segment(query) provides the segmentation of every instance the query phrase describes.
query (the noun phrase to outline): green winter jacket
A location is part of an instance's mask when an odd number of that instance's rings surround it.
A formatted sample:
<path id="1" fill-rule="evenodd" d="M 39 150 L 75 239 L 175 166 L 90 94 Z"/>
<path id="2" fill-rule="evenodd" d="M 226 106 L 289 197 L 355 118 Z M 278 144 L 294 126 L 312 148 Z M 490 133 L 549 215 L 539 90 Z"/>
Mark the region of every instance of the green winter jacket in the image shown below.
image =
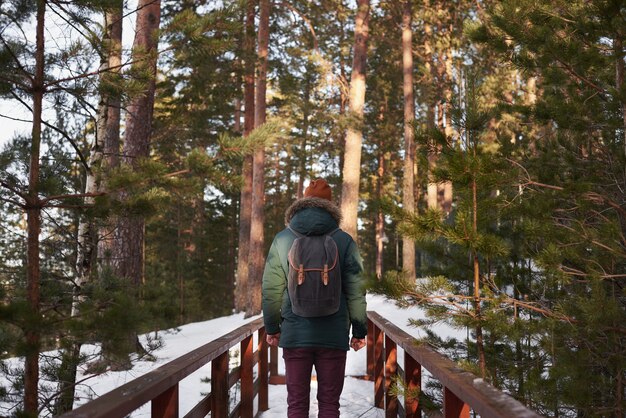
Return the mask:
<path id="1" fill-rule="evenodd" d="M 365 291 L 362 276 L 362 261 L 355 243 L 350 235 L 341 230 L 331 235 L 338 247 L 342 280 L 342 291 L 343 295 L 338 312 L 329 316 L 308 318 L 293 314 L 287 289 L 288 253 L 296 237 L 294 233 L 287 228 L 277 234 L 272 244 L 266 261 L 262 286 L 262 303 L 265 328 L 268 335 L 281 333 L 279 346 L 286 348 L 309 347 L 323 347 L 349 350 L 349 328 L 352 326 L 352 337 L 365 338 L 367 329 Z M 341 219 L 339 209 L 331 201 L 313 197 L 297 200 L 286 212 L 285 221 L 293 230 L 303 235 L 320 235 L 336 230 Z"/>

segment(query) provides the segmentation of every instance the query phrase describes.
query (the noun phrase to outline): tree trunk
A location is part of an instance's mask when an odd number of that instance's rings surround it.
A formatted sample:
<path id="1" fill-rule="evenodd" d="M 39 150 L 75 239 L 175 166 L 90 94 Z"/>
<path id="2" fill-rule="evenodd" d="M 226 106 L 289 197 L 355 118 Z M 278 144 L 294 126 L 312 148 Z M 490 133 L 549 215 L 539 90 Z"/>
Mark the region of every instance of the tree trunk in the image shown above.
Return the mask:
<path id="1" fill-rule="evenodd" d="M 247 296 L 249 275 L 249 259 L 253 179 L 253 156 L 245 156 L 242 171 L 243 182 L 240 199 L 237 280 L 235 294 L 235 308 L 237 312 L 245 312 L 248 300 Z M 255 67 L 254 52 L 255 45 L 254 34 L 255 4 L 254 0 L 248 0 L 247 5 L 243 51 L 244 57 L 244 136 L 248 136 L 254 128 L 255 106 L 255 100 L 254 71 Z"/>
<path id="2" fill-rule="evenodd" d="M 306 169 L 307 165 L 307 153 L 306 148 L 308 137 L 308 132 L 310 123 L 309 118 L 309 105 L 311 89 L 311 79 L 307 76 L 305 83 L 304 99 L 303 120 L 301 151 L 299 165 L 299 176 L 296 195 L 298 200 L 303 197 L 304 189 L 304 183 L 307 173 Z"/>
<path id="3" fill-rule="evenodd" d="M 452 82 L 453 78 L 452 55 L 451 51 L 447 53 L 447 58 L 445 61 L 445 75 L 446 79 L 444 82 L 444 91 L 445 103 L 444 107 L 445 115 L 445 134 L 450 142 L 454 136 L 454 128 L 452 122 Z M 442 209 L 445 214 L 449 214 L 452 208 L 453 192 L 453 186 L 451 181 L 447 181 L 443 183 Z"/>
<path id="4" fill-rule="evenodd" d="M 619 95 L 621 92 L 621 104 L 623 124 L 623 145 L 626 152 L 626 101 L 623 96 L 624 86 L 624 76 L 625 70 L 623 41 L 622 34 L 618 32 L 615 36 L 614 43 L 614 52 L 616 60 L 616 88 Z"/>
<path id="5" fill-rule="evenodd" d="M 260 147 L 254 152 L 253 169 L 253 180 L 252 211 L 250 235 L 250 274 L 248 284 L 248 302 L 246 312 L 246 318 L 261 313 L 261 288 L 264 265 L 264 228 L 265 218 L 264 214 L 265 192 L 264 185 L 265 177 L 264 173 L 265 157 L 265 147 Z M 255 115 L 255 129 L 266 123 L 266 88 L 268 64 L 270 0 L 260 0 L 260 12 L 258 38 L 258 74 L 256 86 Z"/>
<path id="6" fill-rule="evenodd" d="M 427 91 L 426 97 L 427 103 L 427 120 L 426 124 L 428 130 L 435 129 L 435 110 L 436 106 L 434 82 L 435 82 L 434 71 L 432 45 L 432 27 L 430 23 L 424 22 L 424 58 L 427 80 L 425 84 Z M 428 149 L 428 168 L 425 172 L 428 178 L 426 196 L 428 209 L 436 209 L 438 206 L 437 198 L 438 196 L 437 183 L 433 181 L 431 173 L 436 166 L 437 159 L 435 151 L 431 148 Z M 427 0 L 424 3 L 424 9 L 430 7 L 430 2 Z"/>
<path id="7" fill-rule="evenodd" d="M 361 151 L 363 135 L 361 127 L 348 127 L 345 146 L 342 180 L 341 211 L 343 216 L 341 227 L 357 241 L 357 226 L 359 191 L 361 159 Z M 355 24 L 355 37 L 353 53 L 353 61 L 350 88 L 350 111 L 359 119 L 363 119 L 366 85 L 367 42 L 369 33 L 369 25 L 370 7 L 369 0 L 358 0 Z"/>
<path id="8" fill-rule="evenodd" d="M 384 228 L 384 214 L 379 203 L 376 215 L 375 226 L 376 254 L 376 261 L 375 270 L 376 276 L 379 280 L 382 279 L 383 274 L 384 236 L 385 235 Z M 378 166 L 376 192 L 377 200 L 382 203 L 383 195 L 383 185 L 385 170 L 384 164 L 385 162 L 384 158 L 383 141 L 381 140 L 379 144 L 378 159 Z"/>
<path id="9" fill-rule="evenodd" d="M 112 168 L 119 167 L 121 103 L 120 94 L 105 93 L 103 89 L 101 100 L 101 107 L 99 113 L 99 118 L 105 117 L 98 121 L 97 136 L 102 149 L 101 171 L 106 175 Z M 110 43 L 106 45 L 108 56 L 108 71 L 101 78 L 100 83 L 118 83 L 121 76 L 123 0 L 117 0 L 115 7 L 108 10 L 105 15 L 106 32 L 104 41 Z M 101 266 L 111 264 L 111 259 L 115 222 L 107 218 L 100 227 L 98 233 L 97 259 Z M 99 191 L 106 191 L 106 176 L 98 187 Z"/>
<path id="10" fill-rule="evenodd" d="M 119 99 L 110 94 L 111 84 L 115 82 L 114 74 L 119 74 L 121 61 L 121 43 L 123 3 L 120 1 L 116 8 L 107 10 L 105 14 L 103 45 L 100 68 L 100 98 L 95 139 L 91 147 L 86 176 L 85 193 L 96 193 L 105 189 L 105 185 L 99 184 L 95 170 L 102 168 L 105 173 L 118 163 L 119 144 L 120 106 Z M 98 235 L 97 226 L 93 220 L 81 219 L 78 229 L 78 243 L 76 268 L 77 274 L 76 282 L 79 289 L 88 280 L 98 256 Z M 110 235 L 105 232 L 103 249 L 110 247 Z M 87 196 L 84 200 L 85 204 L 90 204 L 94 203 L 94 198 Z M 75 315 L 76 305 L 79 301 L 75 299 L 72 314 Z M 109 70 L 112 66 L 117 68 Z"/>
<path id="11" fill-rule="evenodd" d="M 403 179 L 403 210 L 411 214 L 415 212 L 414 184 L 414 171 L 415 157 L 414 134 L 413 124 L 415 111 L 413 88 L 413 63 L 412 40 L 412 13 L 411 0 L 405 0 L 402 12 L 402 52 L 403 74 L 404 118 L 404 147 L 405 151 Z M 416 274 L 415 267 L 415 242 L 410 238 L 405 236 L 403 239 L 402 249 L 403 259 L 403 271 L 408 279 L 415 279 Z"/>
<path id="12" fill-rule="evenodd" d="M 160 22 L 160 0 L 140 0 L 138 4 L 136 27 L 136 33 L 133 46 L 133 68 L 148 71 L 150 75 L 142 92 L 131 100 L 127 108 L 125 137 L 122 152 L 122 163 L 136 169 L 140 160 L 148 157 L 152 124 L 156 78 L 157 45 L 158 41 L 157 34 Z M 115 272 L 118 276 L 127 278 L 135 285 L 140 285 L 144 279 L 143 263 L 144 259 L 144 231 L 145 223 L 142 216 L 127 216 L 119 218 L 113 250 Z M 129 197 L 122 193 L 121 199 Z"/>
<path id="13" fill-rule="evenodd" d="M 115 83 L 114 75 L 119 74 L 121 61 L 121 44 L 123 4 L 120 0 L 115 8 L 107 10 L 105 14 L 105 29 L 100 69 L 102 72 L 100 78 L 101 94 L 99 106 L 96 134 L 90 153 L 86 176 L 85 193 L 95 193 L 105 190 L 105 184 L 98 183 L 95 171 L 99 166 L 105 172 L 116 164 L 119 147 L 120 104 L 119 97 L 106 93 L 109 88 L 108 84 Z M 72 306 L 72 316 L 78 315 L 78 305 L 81 301 L 81 287 L 90 280 L 98 257 L 99 246 L 98 235 L 98 226 L 94 220 L 82 218 L 79 223 L 78 232 L 76 271 L 77 276 L 75 294 Z M 69 345 L 64 353 L 59 374 L 59 395 L 54 407 L 54 415 L 60 415 L 73 409 L 75 384 L 81 346 L 81 342 L 70 338 Z M 110 248 L 109 229 L 105 223 L 103 236 L 106 243 L 102 248 Z M 84 204 L 94 204 L 94 198 L 86 196 Z"/>
<path id="14" fill-rule="evenodd" d="M 483 380 L 486 376 L 486 364 L 484 348 L 484 343 L 481 323 L 482 319 L 481 313 L 480 294 L 481 285 L 478 254 L 476 250 L 472 250 L 474 281 L 474 300 L 475 318 L 477 322 L 476 329 L 476 340 L 479 359 L 479 365 Z M 477 233 L 477 186 L 476 179 L 472 179 L 472 186 L 473 210 L 473 219 L 472 226 L 475 237 Z"/>
<path id="15" fill-rule="evenodd" d="M 37 320 L 25 327 L 25 338 L 28 351 L 25 357 L 24 392 L 24 407 L 25 413 L 34 416 L 38 415 L 39 354 L 40 350 L 40 336 L 38 323 L 40 318 L 40 249 L 39 238 L 41 223 L 41 207 L 38 195 L 39 191 L 40 153 L 43 97 L 44 93 L 44 50 L 45 0 L 37 0 L 37 14 L 35 64 L 35 74 L 32 85 L 33 97 L 33 119 L 28 191 L 26 206 L 27 218 L 27 292 L 27 299 L 31 313 Z"/>
<path id="16" fill-rule="evenodd" d="M 127 107 L 126 128 L 121 163 L 137 170 L 140 161 L 149 157 L 149 153 L 156 83 L 156 72 L 158 37 L 157 35 L 160 23 L 160 0 L 140 0 L 137 7 L 136 33 L 133 45 L 133 70 L 137 73 L 146 73 L 150 75 L 141 93 L 131 99 Z M 112 248 L 112 266 L 117 276 L 124 278 L 139 291 L 144 281 L 144 247 L 145 221 L 142 215 L 124 215 L 117 219 Z M 119 358 L 111 353 L 119 352 L 119 347 L 113 351 L 103 342 L 104 360 L 114 369 L 127 369 L 131 367 L 129 358 Z M 135 335 L 129 335 L 126 348 L 129 352 L 137 349 L 142 350 Z M 122 201 L 131 197 L 125 192 L 120 192 L 119 197 Z"/>

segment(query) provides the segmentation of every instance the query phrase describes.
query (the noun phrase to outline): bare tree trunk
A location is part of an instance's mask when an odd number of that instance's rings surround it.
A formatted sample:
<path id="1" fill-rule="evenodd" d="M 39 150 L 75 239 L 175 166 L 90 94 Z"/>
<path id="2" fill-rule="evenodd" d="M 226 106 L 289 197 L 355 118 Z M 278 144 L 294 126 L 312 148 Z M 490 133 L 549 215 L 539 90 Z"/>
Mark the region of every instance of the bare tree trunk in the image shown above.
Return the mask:
<path id="1" fill-rule="evenodd" d="M 253 174 L 253 157 L 248 155 L 244 159 L 242 172 L 243 182 L 240 198 L 238 253 L 237 278 L 235 293 L 235 308 L 237 312 L 245 312 L 247 307 L 247 297 L 249 274 L 249 264 L 250 238 L 252 202 Z M 255 99 L 254 72 L 255 68 L 254 51 L 255 46 L 254 33 L 255 5 L 254 0 L 248 0 L 247 5 L 244 41 L 244 137 L 248 135 L 254 129 L 255 107 Z"/>
<path id="2" fill-rule="evenodd" d="M 33 317 L 39 320 L 40 316 L 40 248 L 39 237 L 41 225 L 41 206 L 38 196 L 39 189 L 40 155 L 42 115 L 42 110 L 44 90 L 44 50 L 45 0 L 37 0 L 37 14 L 35 64 L 35 74 L 32 85 L 33 97 L 33 119 L 28 191 L 28 196 L 26 204 L 28 240 L 27 245 L 27 300 Z M 39 353 L 40 349 L 40 337 L 37 324 L 30 324 L 25 329 L 25 339 L 29 350 L 25 357 L 24 392 L 24 411 L 33 416 L 38 416 Z"/>
<path id="3" fill-rule="evenodd" d="M 434 73 L 432 42 L 432 27 L 430 23 L 424 22 L 424 57 L 426 72 L 428 80 L 425 84 L 427 85 L 427 129 L 430 130 L 434 129 L 436 125 L 435 120 L 435 112 L 436 102 L 433 89 L 435 80 Z M 428 170 L 424 170 L 428 179 L 426 192 L 427 206 L 430 209 L 435 209 L 439 206 L 437 200 L 438 194 L 437 183 L 433 181 L 431 173 L 436 166 L 437 160 L 436 152 L 432 149 L 428 149 Z M 424 4 L 424 8 L 430 7 L 430 0 L 425 0 Z"/>
<path id="4" fill-rule="evenodd" d="M 376 277 L 381 280 L 383 275 L 384 235 L 384 215 L 382 209 L 379 204 L 376 215 L 375 226 L 376 254 L 376 263 L 375 267 Z M 378 159 L 378 166 L 376 192 L 378 201 L 381 202 L 383 197 L 383 185 L 385 170 L 385 164 L 383 146 L 383 141 L 381 140 L 379 144 Z"/>
<path id="5" fill-rule="evenodd" d="M 307 173 L 306 169 L 307 165 L 307 154 L 306 147 L 308 138 L 309 122 L 309 104 L 311 89 L 311 85 L 310 78 L 307 76 L 305 84 L 304 99 L 303 122 L 301 148 L 301 152 L 299 164 L 299 176 L 296 195 L 298 200 L 303 197 L 304 189 L 304 183 Z"/>
<path id="6" fill-rule="evenodd" d="M 445 61 L 445 70 L 446 80 L 444 83 L 444 94 L 446 102 L 444 106 L 445 114 L 445 134 L 448 139 L 452 140 L 454 136 L 454 128 L 452 122 L 452 82 L 453 78 L 452 57 L 452 51 L 448 51 L 448 57 Z M 443 184 L 442 209 L 444 213 L 449 214 L 452 208 L 453 190 L 452 182 L 446 180 Z"/>
<path id="7" fill-rule="evenodd" d="M 343 216 L 342 228 L 356 240 L 357 236 L 357 226 L 359 191 L 361 159 L 361 152 L 363 135 L 361 127 L 348 127 L 346 138 L 342 179 L 341 211 Z M 355 24 L 355 35 L 352 70 L 350 88 L 350 109 L 355 116 L 362 120 L 364 110 L 366 79 L 367 42 L 369 33 L 369 25 L 370 7 L 369 0 L 358 0 Z"/>
<path id="8" fill-rule="evenodd" d="M 412 40 L 412 13 L 411 0 L 405 0 L 402 12 L 402 45 L 403 79 L 404 113 L 404 147 L 405 151 L 403 179 L 403 210 L 411 214 L 415 212 L 414 183 L 414 172 L 415 156 L 414 133 L 413 124 L 415 112 L 413 89 L 413 63 Z M 404 236 L 402 245 L 403 263 L 403 271 L 409 279 L 415 279 L 416 274 L 415 267 L 415 244 L 412 238 Z"/>
<path id="9" fill-rule="evenodd" d="M 261 287 L 264 264 L 264 230 L 265 216 L 264 212 L 265 194 L 264 182 L 265 178 L 265 148 L 260 146 L 254 153 L 253 170 L 253 182 L 252 211 L 250 237 L 250 274 L 248 284 L 248 301 L 246 313 L 247 318 L 261 312 Z M 255 115 L 255 129 L 266 123 L 266 88 L 268 64 L 270 0 L 260 0 L 260 12 L 258 38 L 258 74 L 256 86 Z"/>
<path id="10" fill-rule="evenodd" d="M 480 299 L 480 290 L 481 286 L 479 264 L 478 253 L 474 249 L 472 252 L 473 261 L 474 285 L 474 301 L 475 317 L 477 322 L 476 329 L 476 340 L 479 359 L 479 366 L 481 371 L 481 375 L 483 379 L 486 377 L 486 362 L 484 348 L 484 344 L 481 321 L 482 321 Z M 477 233 L 477 186 L 475 177 L 472 181 L 473 214 L 473 221 L 472 225 L 474 234 L 475 237 Z"/>
<path id="11" fill-rule="evenodd" d="M 138 6 L 135 37 L 133 47 L 134 66 L 141 66 L 142 70 L 149 72 L 150 78 L 146 83 L 143 92 L 132 99 L 127 108 L 125 138 L 122 153 L 123 157 L 121 163 L 136 168 L 140 160 L 149 156 L 149 150 L 153 113 L 155 88 L 157 50 L 158 39 L 156 35 L 160 25 L 160 0 L 140 0 Z M 144 279 L 143 263 L 144 259 L 144 231 L 145 223 L 143 217 L 138 216 L 132 217 L 128 216 L 119 218 L 113 247 L 114 265 L 117 276 L 128 278 L 134 285 L 140 285 Z M 129 197 L 123 194 L 122 199 Z"/>
<path id="12" fill-rule="evenodd" d="M 298 174 L 298 182 L 296 192 L 296 198 L 301 199 L 304 194 L 304 184 L 306 176 L 306 172 L 307 154 L 306 150 L 307 142 L 307 138 L 303 131 L 303 137 L 301 141 L 300 149 L 301 149 L 299 165 Z"/>
<path id="13" fill-rule="evenodd" d="M 142 92 L 130 100 L 127 108 L 125 136 L 120 163 L 135 169 L 141 160 L 149 157 L 150 139 L 151 134 L 156 83 L 156 72 L 158 37 L 157 35 L 160 23 L 160 0 L 140 0 L 137 7 L 136 33 L 133 45 L 133 69 L 138 73 L 149 73 L 149 77 Z M 112 257 L 111 264 L 117 276 L 125 278 L 139 292 L 144 281 L 144 249 L 145 221 L 142 216 L 125 215 L 117 219 L 111 251 Z M 119 346 L 114 349 L 105 341 L 102 348 L 104 365 L 109 366 L 113 369 L 129 369 L 131 365 L 128 357 L 119 357 L 113 353 L 119 352 Z M 143 349 L 139 343 L 136 335 L 132 334 L 128 338 L 126 350 L 130 351 Z M 125 192 L 120 192 L 119 198 L 126 201 L 130 196 Z"/>
<path id="14" fill-rule="evenodd" d="M 616 61 L 616 88 L 618 92 L 623 91 L 624 85 L 624 76 L 625 70 L 623 41 L 621 33 L 616 33 L 614 41 L 614 50 Z M 624 144 L 623 145 L 626 152 L 626 101 L 622 98 L 621 102 L 623 125 Z"/>
<path id="15" fill-rule="evenodd" d="M 86 176 L 85 193 L 96 193 L 105 190 L 105 185 L 98 182 L 94 170 L 99 167 L 104 171 L 111 168 L 111 158 L 117 159 L 117 154 L 113 157 L 106 155 L 107 147 L 110 154 L 113 143 L 119 147 L 119 119 L 120 107 L 119 98 L 106 92 L 110 89 L 109 83 L 115 83 L 114 74 L 119 74 L 119 66 L 121 62 L 121 45 L 123 2 L 119 1 L 115 8 L 107 10 L 105 14 L 103 48 L 100 68 L 102 72 L 100 78 L 101 95 L 99 104 L 96 134 L 91 149 Z M 90 280 L 96 265 L 98 249 L 98 224 L 92 219 L 81 219 L 78 228 L 77 256 L 76 269 L 77 276 L 75 294 L 72 306 L 72 316 L 76 316 L 78 312 L 78 306 L 82 299 L 81 294 L 81 287 Z M 75 383 L 81 346 L 81 341 L 71 340 L 63 356 L 59 374 L 59 394 L 54 407 L 54 415 L 59 415 L 72 410 L 75 396 Z M 94 197 L 85 197 L 84 204 L 94 204 Z M 105 238 L 106 242 L 110 244 L 110 238 Z M 110 236 L 106 231 L 104 237 Z"/>
<path id="16" fill-rule="evenodd" d="M 97 134 L 102 148 L 101 170 L 105 174 L 119 165 L 121 104 L 120 94 L 111 94 L 102 92 L 102 105 L 100 115 L 105 116 L 104 120 L 99 121 Z M 115 83 L 119 81 L 122 61 L 122 34 L 123 0 L 117 0 L 115 7 L 107 10 L 105 17 L 106 28 L 105 41 L 109 41 L 108 50 L 108 71 L 101 79 L 101 83 Z M 97 258 L 100 265 L 110 265 L 115 222 L 107 218 L 100 227 L 98 232 L 97 253 Z M 106 177 L 99 186 L 99 191 L 106 191 Z"/>
<path id="17" fill-rule="evenodd" d="M 235 132 L 240 133 L 241 131 L 241 98 L 236 98 L 234 104 L 234 126 L 233 128 Z"/>

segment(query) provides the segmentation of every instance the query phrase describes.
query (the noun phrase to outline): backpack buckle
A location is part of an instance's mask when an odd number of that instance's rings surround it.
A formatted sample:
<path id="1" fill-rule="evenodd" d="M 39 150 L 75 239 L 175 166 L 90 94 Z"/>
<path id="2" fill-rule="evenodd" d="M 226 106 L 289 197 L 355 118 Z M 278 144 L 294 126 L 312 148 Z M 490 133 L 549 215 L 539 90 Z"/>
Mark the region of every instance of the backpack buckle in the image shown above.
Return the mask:
<path id="1" fill-rule="evenodd" d="M 304 275 L 304 269 L 303 264 L 300 264 L 298 271 L 298 285 L 302 285 L 302 284 L 304 281 L 305 276 Z"/>

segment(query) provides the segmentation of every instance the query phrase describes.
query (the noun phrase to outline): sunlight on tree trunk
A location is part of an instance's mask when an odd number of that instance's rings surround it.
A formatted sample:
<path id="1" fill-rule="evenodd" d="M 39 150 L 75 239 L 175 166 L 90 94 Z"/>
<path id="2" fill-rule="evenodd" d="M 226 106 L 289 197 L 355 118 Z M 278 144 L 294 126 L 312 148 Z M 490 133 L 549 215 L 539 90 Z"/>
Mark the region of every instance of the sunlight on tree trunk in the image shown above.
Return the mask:
<path id="1" fill-rule="evenodd" d="M 103 48 L 100 69 L 100 88 L 101 94 L 99 106 L 96 133 L 91 147 L 86 177 L 85 193 L 94 194 L 104 191 L 106 187 L 102 179 L 98 180 L 95 170 L 99 168 L 105 173 L 112 168 L 112 160 L 117 161 L 119 151 L 120 101 L 118 96 L 108 92 L 116 81 L 115 76 L 120 73 L 123 2 L 119 1 L 115 8 L 108 9 L 105 13 Z M 79 222 L 78 233 L 76 270 L 77 274 L 75 294 L 72 306 L 71 317 L 78 316 L 78 304 L 84 299 L 81 288 L 91 279 L 98 258 L 99 244 L 98 236 L 105 237 L 101 240 L 103 252 L 110 252 L 104 248 L 110 248 L 110 226 L 106 225 L 102 227 L 103 232 L 99 232 L 96 220 L 82 217 Z M 70 341 L 70 345 L 64 354 L 60 370 L 59 396 L 54 408 L 54 414 L 59 415 L 72 409 L 75 395 L 75 385 L 81 345 L 80 341 Z M 84 205 L 92 205 L 95 201 L 95 197 L 84 197 Z M 114 143 L 117 147 L 114 157 L 110 155 Z"/>
<path id="2" fill-rule="evenodd" d="M 385 231 L 384 213 L 379 204 L 376 214 L 375 227 L 376 257 L 375 271 L 377 279 L 382 279 L 383 275 L 383 263 Z M 385 163 L 382 140 L 379 143 L 377 176 L 376 183 L 376 196 L 379 202 L 381 202 L 383 198 L 383 189 L 385 170 Z"/>
<path id="3" fill-rule="evenodd" d="M 264 184 L 265 180 L 265 146 L 260 146 L 254 153 L 253 168 L 253 181 L 252 210 L 250 236 L 250 274 L 248 282 L 248 302 L 246 310 L 246 318 L 258 314 L 261 310 L 261 288 L 264 265 L 264 228 L 265 218 L 264 214 L 265 192 Z M 255 129 L 266 123 L 266 89 L 268 65 L 269 28 L 270 0 L 261 0 L 259 5 L 260 11 L 258 39 L 258 74 L 256 86 L 255 115 Z"/>
<path id="4" fill-rule="evenodd" d="M 97 130 L 98 141 L 102 149 L 101 170 L 105 176 L 98 187 L 99 191 L 107 191 L 106 176 L 113 168 L 119 167 L 121 103 L 120 93 L 105 93 L 103 89 L 111 89 L 110 84 L 101 89 L 101 105 Z M 108 55 L 108 70 L 100 79 L 101 83 L 113 84 L 119 82 L 121 77 L 122 55 L 122 38 L 123 0 L 117 0 L 115 7 L 107 10 L 105 16 L 106 31 L 104 40 L 110 43 L 105 45 Z M 111 254 L 113 242 L 115 220 L 105 219 L 98 232 L 97 253 L 97 259 L 101 266 L 109 266 L 111 262 Z"/>
<path id="5" fill-rule="evenodd" d="M 413 62 L 412 39 L 412 13 L 411 0 L 405 0 L 402 9 L 402 52 L 403 74 L 404 118 L 404 148 L 405 154 L 404 159 L 403 182 L 403 198 L 402 200 L 403 210 L 410 214 L 415 213 L 414 182 L 415 147 L 414 142 L 414 130 L 413 123 L 415 116 L 415 110 L 413 90 Z M 415 242 L 410 238 L 404 235 L 402 243 L 403 271 L 410 280 L 415 279 L 416 273 L 415 265 L 416 261 Z"/>
<path id="6" fill-rule="evenodd" d="M 245 156 L 242 173 L 243 181 L 240 197 L 237 278 L 235 293 L 235 309 L 239 312 L 245 312 L 247 308 L 248 295 L 250 238 L 252 203 L 253 175 L 253 156 Z M 244 136 L 248 136 L 254 128 L 255 118 L 255 87 L 254 83 L 255 75 L 255 56 L 254 52 L 255 46 L 254 32 L 255 4 L 254 0 L 248 0 L 247 4 L 243 46 L 244 62 Z"/>
<path id="7" fill-rule="evenodd" d="M 346 138 L 342 179 L 341 210 L 343 217 L 341 228 L 357 240 L 357 226 L 362 143 L 363 137 L 361 122 L 358 127 L 348 127 Z M 369 33 L 369 27 L 370 7 L 369 0 L 357 0 L 358 7 L 355 22 L 355 35 L 352 70 L 350 88 L 350 112 L 362 122 L 364 110 L 366 83 L 367 42 Z"/>

